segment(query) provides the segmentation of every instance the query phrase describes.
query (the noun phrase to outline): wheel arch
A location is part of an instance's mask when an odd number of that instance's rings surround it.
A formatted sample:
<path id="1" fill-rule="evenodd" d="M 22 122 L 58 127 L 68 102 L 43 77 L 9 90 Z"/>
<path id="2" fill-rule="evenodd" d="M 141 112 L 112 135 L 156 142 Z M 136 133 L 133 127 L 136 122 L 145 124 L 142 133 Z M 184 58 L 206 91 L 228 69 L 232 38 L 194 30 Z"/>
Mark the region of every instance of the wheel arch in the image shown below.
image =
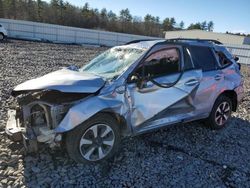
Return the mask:
<path id="1" fill-rule="evenodd" d="M 220 94 L 217 98 L 221 96 L 222 95 L 226 96 L 231 99 L 232 103 L 232 111 L 234 111 L 234 113 L 237 109 L 238 104 L 237 97 L 237 93 L 233 90 L 226 90 L 221 93 Z"/>
<path id="2" fill-rule="evenodd" d="M 95 118 L 95 116 L 103 114 L 105 115 L 106 114 L 114 118 L 118 123 L 119 124 L 118 127 L 120 131 L 121 136 L 123 136 L 124 137 L 132 134 L 132 131 L 130 127 L 127 123 L 126 118 L 112 110 L 113 109 L 103 109 L 90 117 L 84 121 L 79 124 L 75 126 L 71 129 L 61 133 L 62 135 L 62 144 L 63 148 L 65 146 L 65 142 L 67 133 L 76 129 L 82 124 L 92 118 Z"/>
<path id="3" fill-rule="evenodd" d="M 2 33 L 4 39 L 6 36 L 3 32 L 0 32 L 1 35 Z"/>
<path id="4" fill-rule="evenodd" d="M 73 129 L 86 121 L 91 118 L 101 113 L 106 113 L 112 116 L 118 122 L 120 126 L 121 134 L 130 135 L 132 132 L 131 128 L 126 120 L 126 117 L 127 111 L 124 111 L 124 110 L 123 102 L 116 100 L 109 100 L 107 101 L 103 99 L 98 97 L 95 97 L 90 99 L 71 107 L 65 116 L 59 124 L 55 129 L 56 134 L 57 133 L 62 133 L 67 132 Z"/>
<path id="5" fill-rule="evenodd" d="M 119 126 L 119 130 L 121 131 L 121 135 L 124 136 L 130 135 L 132 132 L 131 128 L 130 127 L 127 122 L 126 118 L 120 114 L 116 112 L 111 109 L 105 109 L 101 111 L 94 115 L 101 114 L 107 114 L 111 116 L 118 122 Z"/>

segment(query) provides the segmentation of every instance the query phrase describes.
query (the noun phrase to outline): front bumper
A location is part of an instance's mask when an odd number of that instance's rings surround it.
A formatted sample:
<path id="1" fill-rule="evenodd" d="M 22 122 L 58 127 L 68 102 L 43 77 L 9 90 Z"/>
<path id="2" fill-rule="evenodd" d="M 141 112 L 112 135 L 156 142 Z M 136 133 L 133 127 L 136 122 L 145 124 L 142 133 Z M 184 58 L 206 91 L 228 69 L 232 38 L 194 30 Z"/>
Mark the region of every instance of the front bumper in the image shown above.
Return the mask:
<path id="1" fill-rule="evenodd" d="M 36 135 L 32 129 L 33 128 L 27 127 L 21 127 L 21 124 L 19 118 L 18 119 L 16 110 L 9 110 L 8 113 L 8 119 L 6 124 L 5 131 L 9 139 L 15 142 L 23 142 L 25 148 L 27 152 L 36 152 L 38 149 L 38 143 L 45 143 L 49 144 L 50 147 L 58 146 L 61 141 L 61 135 L 54 132 L 54 130 L 47 128 L 49 127 L 43 127 L 45 126 L 39 128 L 39 135 Z"/>
<path id="2" fill-rule="evenodd" d="M 8 118 L 5 130 L 6 133 L 11 140 L 16 142 L 24 140 L 23 139 L 23 133 L 25 130 L 25 128 L 21 127 L 20 124 L 19 119 L 16 118 L 16 110 L 9 110 L 8 113 Z"/>

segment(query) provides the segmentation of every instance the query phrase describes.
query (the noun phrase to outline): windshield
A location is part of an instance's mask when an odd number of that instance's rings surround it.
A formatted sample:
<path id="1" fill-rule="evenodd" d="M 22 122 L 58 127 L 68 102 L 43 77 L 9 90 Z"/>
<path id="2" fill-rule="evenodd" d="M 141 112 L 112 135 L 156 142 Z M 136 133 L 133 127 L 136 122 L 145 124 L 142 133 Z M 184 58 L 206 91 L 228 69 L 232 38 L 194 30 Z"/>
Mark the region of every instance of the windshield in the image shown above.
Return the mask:
<path id="1" fill-rule="evenodd" d="M 134 62 L 145 52 L 145 49 L 132 48 L 124 47 L 115 47 L 106 51 L 95 58 L 86 65 L 79 70 L 81 71 L 95 74 L 108 79 L 114 78 L 118 76 L 123 72 Z"/>

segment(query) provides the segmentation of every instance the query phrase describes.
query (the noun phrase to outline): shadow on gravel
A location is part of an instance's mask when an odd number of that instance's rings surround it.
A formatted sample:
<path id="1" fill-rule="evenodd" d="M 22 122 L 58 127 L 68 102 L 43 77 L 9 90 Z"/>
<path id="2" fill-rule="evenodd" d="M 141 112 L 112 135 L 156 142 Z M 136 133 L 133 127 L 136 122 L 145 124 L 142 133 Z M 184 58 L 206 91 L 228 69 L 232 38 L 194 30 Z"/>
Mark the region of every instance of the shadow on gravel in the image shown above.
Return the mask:
<path id="1" fill-rule="evenodd" d="M 4 39 L 6 40 L 0 41 L 0 43 L 4 44 L 5 43 L 14 43 L 10 40 L 8 39 Z"/>
<path id="2" fill-rule="evenodd" d="M 23 149 L 23 144 L 18 142 L 19 143 L 14 142 L 12 143 L 7 147 L 11 150 L 23 150 L 24 148 Z"/>

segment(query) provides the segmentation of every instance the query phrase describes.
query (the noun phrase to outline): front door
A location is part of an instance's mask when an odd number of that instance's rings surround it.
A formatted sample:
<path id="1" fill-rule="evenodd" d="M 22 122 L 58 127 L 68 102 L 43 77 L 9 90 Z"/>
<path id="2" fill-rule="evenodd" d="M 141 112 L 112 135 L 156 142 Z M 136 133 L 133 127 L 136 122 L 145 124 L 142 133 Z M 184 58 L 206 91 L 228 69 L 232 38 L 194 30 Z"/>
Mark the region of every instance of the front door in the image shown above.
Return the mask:
<path id="1" fill-rule="evenodd" d="M 130 118 L 131 124 L 135 132 L 141 132 L 164 125 L 180 121 L 185 117 L 185 114 L 193 108 L 192 101 L 199 84 L 201 77 L 201 70 L 191 70 L 184 72 L 181 71 L 182 61 L 180 48 L 171 47 L 155 52 L 148 57 L 135 72 L 136 80 L 143 77 L 144 81 L 135 83 L 128 83 L 128 91 L 131 105 Z"/>

